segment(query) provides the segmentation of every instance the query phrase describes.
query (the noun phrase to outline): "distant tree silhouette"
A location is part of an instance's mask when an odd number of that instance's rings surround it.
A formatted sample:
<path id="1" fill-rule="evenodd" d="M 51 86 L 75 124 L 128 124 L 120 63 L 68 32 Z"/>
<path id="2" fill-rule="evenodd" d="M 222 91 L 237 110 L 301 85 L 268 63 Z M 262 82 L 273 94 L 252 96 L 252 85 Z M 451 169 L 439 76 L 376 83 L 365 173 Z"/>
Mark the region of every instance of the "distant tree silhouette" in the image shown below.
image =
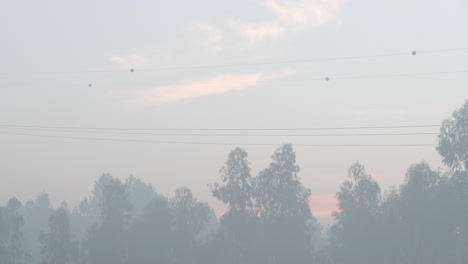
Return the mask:
<path id="1" fill-rule="evenodd" d="M 200 202 L 188 187 L 178 188 L 171 199 L 157 193 L 154 187 L 133 176 L 123 182 L 109 174 L 103 174 L 95 183 L 93 192 L 70 213 L 64 201 L 58 210 L 52 210 L 48 194 L 42 193 L 33 201 L 29 201 L 23 206 L 13 197 L 6 206 L 0 206 L 0 264 L 19 264 L 36 263 L 49 264 L 131 264 L 136 263 L 189 264 L 255 264 L 311 263 L 324 264 L 432 264 L 438 263 L 468 264 L 468 101 L 442 124 L 437 148 L 447 169 L 432 169 L 426 161 L 409 166 L 403 183 L 382 192 L 379 185 L 358 161 L 350 166 L 347 177 L 336 194 L 338 210 L 333 213 L 334 223 L 322 235 L 322 227 L 313 216 L 309 206 L 311 191 L 302 184 L 294 150 L 291 144 L 282 145 L 273 153 L 271 163 L 252 178 L 247 152 L 239 147 L 231 151 L 220 171 L 220 181 L 210 185 L 213 196 L 225 204 L 228 209 L 219 222 L 208 204 Z M 82 251 L 75 237 L 82 241 Z"/>
<path id="2" fill-rule="evenodd" d="M 263 245 L 265 254 L 268 258 L 267 263 L 285 263 L 289 262 L 298 263 L 309 263 L 311 260 L 311 254 L 310 235 L 307 222 L 312 216 L 311 215 L 309 204 L 311 193 L 310 189 L 303 186 L 298 175 L 300 169 L 296 162 L 296 155 L 291 144 L 286 144 L 277 149 L 272 156 L 273 160 L 267 168 L 261 171 L 255 180 L 255 205 L 262 225 Z"/>
<path id="3" fill-rule="evenodd" d="M 115 181 L 114 177 L 111 174 L 107 173 L 103 173 L 94 184 L 94 188 L 93 189 L 92 194 L 89 199 L 87 199 L 88 206 L 91 214 L 96 214 L 94 215 L 100 216 L 102 213 L 102 204 L 104 200 L 104 194 L 107 188 Z"/>
<path id="4" fill-rule="evenodd" d="M 337 194 L 339 211 L 334 212 L 333 215 L 336 222 L 332 227 L 330 231 L 332 247 L 331 248 L 331 255 L 335 263 L 349 263 L 353 264 L 364 263 L 375 263 L 379 257 L 376 255 L 378 244 L 376 241 L 378 232 L 377 227 L 377 216 L 379 208 L 380 188 L 376 181 L 366 174 L 364 166 L 357 162 L 348 169 L 348 179 L 341 185 L 340 190 Z"/>
<path id="5" fill-rule="evenodd" d="M 437 150 L 442 157 L 442 161 L 448 166 L 454 170 L 468 170 L 468 99 L 461 108 L 454 111 L 451 118 L 446 119 L 441 125 L 439 139 Z"/>
<path id="6" fill-rule="evenodd" d="M 214 197 L 228 205 L 229 211 L 232 213 L 236 213 L 251 214 L 253 194 L 253 180 L 250 172 L 251 170 L 247 157 L 248 155 L 246 151 L 238 147 L 229 153 L 226 163 L 220 170 L 222 184 L 214 183 L 212 186 L 212 192 Z"/>
<path id="7" fill-rule="evenodd" d="M 445 206 L 443 211 L 448 217 L 443 220 L 452 222 L 450 229 L 447 233 L 452 234 L 451 240 L 452 255 L 454 260 L 459 261 L 454 263 L 464 263 L 468 262 L 468 236 L 468 207 L 465 205 L 468 204 L 468 99 L 464 104 L 453 112 L 451 117 L 447 118 L 442 124 L 440 131 L 439 140 L 437 150 L 442 157 L 442 162 L 451 169 L 450 175 L 448 181 L 441 190 L 444 190 Z"/>
<path id="8" fill-rule="evenodd" d="M 264 217 L 277 216 L 300 216 L 307 217 L 310 215 L 309 200 L 311 194 L 310 190 L 302 185 L 298 173 L 301 169 L 296 163 L 296 154 L 291 145 L 287 144 L 282 146 L 276 150 L 272 157 L 273 161 L 267 168 L 260 172 L 255 182 L 255 191 L 256 207 L 259 215 Z"/>
<path id="9" fill-rule="evenodd" d="M 225 165 L 220 169 L 221 179 L 221 183 L 217 183 L 211 184 L 213 196 L 224 203 L 228 206 L 228 212 L 222 216 L 221 223 L 221 228 L 218 233 L 213 249 L 215 255 L 213 262 L 236 263 L 258 263 L 262 260 L 259 257 L 260 253 L 258 246 L 261 242 L 258 230 L 259 224 L 258 218 L 253 207 L 254 191 L 253 180 L 250 165 L 247 159 L 248 155 L 246 151 L 238 147 L 229 153 Z"/>
<path id="10" fill-rule="evenodd" d="M 28 201 L 20 210 L 25 222 L 24 229 L 24 248 L 26 252 L 31 255 L 31 263 L 38 263 L 41 261 L 41 257 L 40 242 L 39 237 L 41 233 L 46 231 L 48 227 L 48 220 L 50 216 L 54 211 L 51 207 L 48 193 L 43 192 L 38 195 L 34 201 Z"/>
<path id="11" fill-rule="evenodd" d="M 424 162 L 422 163 L 413 165 L 409 168 L 406 176 L 405 183 L 401 186 L 400 203 L 400 217 L 403 224 L 400 230 L 403 236 L 400 242 L 405 245 L 404 250 L 401 255 L 406 257 L 410 263 L 426 263 L 431 262 L 440 263 L 445 262 L 446 258 L 444 251 L 447 252 L 446 243 L 450 243 L 450 231 L 446 229 L 451 225 L 446 220 L 446 215 L 443 215 L 444 207 L 451 204 L 444 205 L 446 201 L 450 200 L 450 196 L 444 197 L 440 195 L 440 188 L 444 181 L 439 172 L 431 170 L 428 164 Z"/>
<path id="12" fill-rule="evenodd" d="M 174 197 L 170 201 L 171 206 L 174 218 L 173 221 L 173 250 L 172 250 L 174 263 L 178 263 L 182 264 L 189 263 L 196 263 L 199 258 L 198 254 L 199 245 L 196 239 L 197 235 L 203 230 L 209 219 L 210 210 L 204 203 L 200 203 L 189 188 L 185 187 L 177 189 Z"/>
<path id="13" fill-rule="evenodd" d="M 464 263 L 468 262 L 468 238 L 468 207 L 466 206 L 468 203 L 468 171 L 456 172 L 450 177 L 448 186 L 444 186 L 444 192 L 440 195 L 451 199 L 444 204 L 443 203 L 444 209 L 440 214 L 444 214 L 444 221 L 450 221 L 451 225 L 449 234 L 451 234 L 451 243 L 449 244 L 453 250 L 452 256 L 459 261 L 453 263 Z"/>
<path id="14" fill-rule="evenodd" d="M 79 259 L 79 245 L 77 241 L 72 240 L 70 231 L 70 227 L 68 211 L 64 208 L 60 208 L 52 214 L 49 219 L 49 232 L 41 234 L 40 238 L 41 244 L 41 250 L 42 264 L 61 264 L 76 263 Z"/>
<path id="15" fill-rule="evenodd" d="M 0 207 L 0 263 L 5 264 L 19 264 L 28 263 L 29 256 L 24 253 L 22 247 L 23 233 L 22 235 L 21 229 L 24 224 L 24 220 L 19 214 L 18 210 L 21 206 L 21 203 L 16 198 L 11 198 L 8 203 L 5 207 Z"/>
<path id="16" fill-rule="evenodd" d="M 173 250 L 172 247 L 172 231 L 173 233 L 172 223 L 173 219 L 171 210 L 168 199 L 162 196 L 157 196 L 148 203 L 141 214 L 134 220 L 127 232 L 128 246 L 128 250 L 129 252 L 127 262 L 129 264 L 137 263 L 144 264 L 155 263 L 155 261 L 162 264 L 171 263 Z"/>
<path id="17" fill-rule="evenodd" d="M 111 177 L 102 185 L 96 184 L 99 188 L 95 189 L 95 195 L 97 194 L 100 211 L 100 222 L 92 226 L 89 231 L 87 241 L 85 242 L 88 255 L 88 262 L 91 264 L 114 264 L 125 263 L 127 256 L 127 248 L 125 236 L 125 232 L 128 226 L 128 222 L 131 216 L 131 205 L 128 200 L 126 191 L 124 186 L 119 179 Z"/>
<path id="18" fill-rule="evenodd" d="M 154 188 L 151 184 L 147 184 L 132 175 L 126 179 L 125 184 L 125 188 L 128 195 L 128 199 L 132 205 L 132 211 L 134 216 L 138 216 L 149 202 L 155 198 L 156 198 L 157 194 Z"/>
<path id="19" fill-rule="evenodd" d="M 104 173 L 106 174 L 102 174 L 94 184 L 94 187 L 90 196 L 85 198 L 79 203 L 78 207 L 73 210 L 70 215 L 71 221 L 70 220 L 72 234 L 77 238 L 81 240 L 85 240 L 87 238 L 89 229 L 95 224 L 101 220 L 101 206 L 100 204 L 103 198 L 104 190 L 113 180 L 113 176 L 108 173 Z"/>
<path id="20" fill-rule="evenodd" d="M 78 207 L 73 210 L 70 215 L 71 221 L 71 230 L 73 235 L 78 239 L 83 239 L 86 237 L 89 228 L 100 220 L 100 202 L 102 199 L 104 189 L 106 185 L 110 183 L 113 179 L 112 175 L 107 173 L 100 176 L 96 182 L 91 196 L 85 198 L 79 203 Z M 147 204 L 150 201 L 158 195 L 151 184 L 147 184 L 132 175 L 125 180 L 124 187 L 126 191 L 128 199 L 132 207 L 132 216 L 136 217 L 140 215 L 143 209 Z"/>
<path id="21" fill-rule="evenodd" d="M 70 216 L 70 227 L 71 233 L 74 237 L 80 241 L 86 239 L 88 231 L 91 226 L 99 221 L 99 213 L 97 210 L 93 210 L 90 205 L 88 198 L 84 198 L 75 209 L 71 211 Z"/>

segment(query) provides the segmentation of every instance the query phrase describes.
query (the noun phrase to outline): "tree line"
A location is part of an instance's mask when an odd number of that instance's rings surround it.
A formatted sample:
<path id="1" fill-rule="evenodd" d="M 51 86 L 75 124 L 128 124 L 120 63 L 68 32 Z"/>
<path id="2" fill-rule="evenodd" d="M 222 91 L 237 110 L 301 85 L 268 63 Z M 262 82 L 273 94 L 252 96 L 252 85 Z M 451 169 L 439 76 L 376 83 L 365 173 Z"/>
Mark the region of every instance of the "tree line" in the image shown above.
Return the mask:
<path id="1" fill-rule="evenodd" d="M 65 201 L 58 208 L 52 208 L 47 194 L 43 193 L 24 204 L 12 197 L 0 210 L 0 264 L 23 264 L 30 263 L 53 264 L 69 264 L 191 263 L 258 263 L 273 264 L 294 263 L 345 264 L 386 263 L 391 264 L 468 263 L 468 101 L 441 124 L 437 150 L 447 168 L 433 169 L 425 162 L 410 165 L 402 184 L 384 191 L 359 162 L 352 164 L 348 170 L 347 177 L 336 194 L 338 210 L 333 213 L 334 223 L 325 228 L 319 224 L 310 208 L 311 190 L 303 185 L 299 176 L 300 168 L 296 161 L 296 154 L 291 144 L 282 145 L 273 153 L 270 164 L 256 175 L 252 175 L 247 151 L 237 147 L 229 153 L 225 163 L 219 171 L 220 180 L 210 185 L 214 197 L 226 205 L 228 211 L 218 220 L 208 203 L 199 202 L 188 187 L 178 188 L 172 197 L 166 197 L 156 192 L 154 187 L 133 176 L 123 181 L 105 173 L 96 181 L 91 195 L 71 211 Z"/>

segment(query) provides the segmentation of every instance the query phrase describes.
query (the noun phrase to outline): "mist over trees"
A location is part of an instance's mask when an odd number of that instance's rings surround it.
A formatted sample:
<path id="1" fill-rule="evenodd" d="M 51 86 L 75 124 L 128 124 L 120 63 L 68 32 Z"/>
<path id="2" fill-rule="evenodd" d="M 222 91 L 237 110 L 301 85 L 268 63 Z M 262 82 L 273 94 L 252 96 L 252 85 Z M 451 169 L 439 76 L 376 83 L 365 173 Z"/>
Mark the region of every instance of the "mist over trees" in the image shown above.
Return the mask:
<path id="1" fill-rule="evenodd" d="M 93 191 L 76 208 L 70 209 L 65 201 L 57 208 L 52 208 L 47 193 L 40 193 L 34 201 L 28 201 L 24 204 L 12 197 L 0 210 L 0 264 L 70 264 L 191 263 L 263 263 L 267 264 L 302 263 L 339 264 L 386 263 L 391 264 L 468 263 L 468 101 L 441 125 L 437 149 L 447 169 L 433 168 L 425 162 L 409 165 L 403 184 L 383 190 L 361 163 L 356 162 L 349 167 L 345 180 L 336 194 L 338 210 L 333 213 L 334 222 L 327 228 L 321 227 L 310 208 L 310 198 L 313 191 L 302 184 L 295 152 L 291 144 L 281 145 L 272 155 L 270 164 L 256 175 L 252 175 L 247 151 L 238 147 L 230 152 L 220 170 L 218 182 L 210 183 L 213 197 L 225 204 L 228 211 L 218 219 L 210 205 L 198 200 L 188 187 L 180 187 L 171 198 L 163 196 L 151 185 L 133 176 L 123 181 L 105 173 L 95 182 Z"/>

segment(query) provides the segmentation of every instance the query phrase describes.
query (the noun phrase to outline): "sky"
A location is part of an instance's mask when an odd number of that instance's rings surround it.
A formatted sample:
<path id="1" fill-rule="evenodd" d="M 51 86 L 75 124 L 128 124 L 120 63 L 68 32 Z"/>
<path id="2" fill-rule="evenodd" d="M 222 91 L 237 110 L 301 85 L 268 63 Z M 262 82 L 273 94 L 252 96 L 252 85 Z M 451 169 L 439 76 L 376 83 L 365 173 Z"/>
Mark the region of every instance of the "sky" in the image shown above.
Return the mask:
<path id="1" fill-rule="evenodd" d="M 307 147 L 300 144 L 344 145 L 355 144 L 437 144 L 436 135 L 398 136 L 316 137 L 293 136 L 299 134 L 362 133 L 400 133 L 437 132 L 437 128 L 426 128 L 344 131 L 292 131 L 286 136 L 191 136 L 93 133 L 15 129 L 3 125 L 76 127 L 149 128 L 281 128 L 382 126 L 439 124 L 468 98 L 468 2 L 464 0 L 430 1 L 326 0 L 149 1 L 145 0 L 123 1 L 113 0 L 91 1 L 21 1 L 5 0 L 0 11 L 0 152 L 0 204 L 14 196 L 25 202 L 43 191 L 48 192 L 54 205 L 66 199 L 72 206 L 91 193 L 94 181 L 104 172 L 123 179 L 132 174 L 152 184 L 158 192 L 171 196 L 179 186 L 189 186 L 201 200 L 208 202 L 220 213 L 224 207 L 212 197 L 208 184 L 219 180 L 219 170 L 236 144 L 272 144 L 265 146 L 245 145 L 254 175 L 267 166 L 275 149 L 284 143 L 294 143 L 303 184 L 312 190 L 311 210 L 323 224 L 331 223 L 331 211 L 336 210 L 335 193 L 346 178 L 347 168 L 358 159 L 384 189 L 402 183 L 409 164 L 425 160 L 435 167 L 442 166 L 435 147 Z M 58 136 L 123 140 L 229 143 L 225 145 L 176 144 L 39 137 L 30 135 Z M 287 134 L 287 132 L 247 132 L 231 131 L 231 134 Z"/>

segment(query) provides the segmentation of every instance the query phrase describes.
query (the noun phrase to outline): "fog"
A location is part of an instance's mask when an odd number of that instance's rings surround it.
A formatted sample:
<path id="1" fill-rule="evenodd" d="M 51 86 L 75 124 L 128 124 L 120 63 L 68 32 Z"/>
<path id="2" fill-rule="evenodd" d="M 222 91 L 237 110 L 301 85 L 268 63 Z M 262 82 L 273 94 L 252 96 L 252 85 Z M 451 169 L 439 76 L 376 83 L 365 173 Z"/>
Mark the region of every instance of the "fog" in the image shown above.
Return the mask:
<path id="1" fill-rule="evenodd" d="M 75 1 L 43 0 L 39 1 L 2 1 L 0 14 L 0 264 L 241 263 L 279 264 L 290 263 L 355 264 L 393 263 L 468 263 L 468 94 L 468 0 L 409 0 L 238 0 L 234 1 L 90 0 Z"/>
<path id="2" fill-rule="evenodd" d="M 385 191 L 358 160 L 350 165 L 346 179 L 336 194 L 338 210 L 333 212 L 333 223 L 325 227 L 318 222 L 310 208 L 311 189 L 303 186 L 293 144 L 280 145 L 271 156 L 271 163 L 256 175 L 252 175 L 248 154 L 244 149 L 236 147 L 228 155 L 219 172 L 219 181 L 209 184 L 213 196 L 227 206 L 228 210 L 218 219 L 210 205 L 199 201 L 188 187 L 180 187 L 170 198 L 160 194 L 152 185 L 132 176 L 123 180 L 104 173 L 96 181 L 92 192 L 76 208 L 70 209 L 65 201 L 57 208 L 52 207 L 46 192 L 23 204 L 13 197 L 0 210 L 0 263 L 226 263 L 442 263 L 466 263 L 468 259 L 468 211 L 466 206 L 468 199 L 468 101 L 441 124 L 437 149 L 445 168 L 432 168 L 426 161 L 409 165 L 404 182 Z"/>

